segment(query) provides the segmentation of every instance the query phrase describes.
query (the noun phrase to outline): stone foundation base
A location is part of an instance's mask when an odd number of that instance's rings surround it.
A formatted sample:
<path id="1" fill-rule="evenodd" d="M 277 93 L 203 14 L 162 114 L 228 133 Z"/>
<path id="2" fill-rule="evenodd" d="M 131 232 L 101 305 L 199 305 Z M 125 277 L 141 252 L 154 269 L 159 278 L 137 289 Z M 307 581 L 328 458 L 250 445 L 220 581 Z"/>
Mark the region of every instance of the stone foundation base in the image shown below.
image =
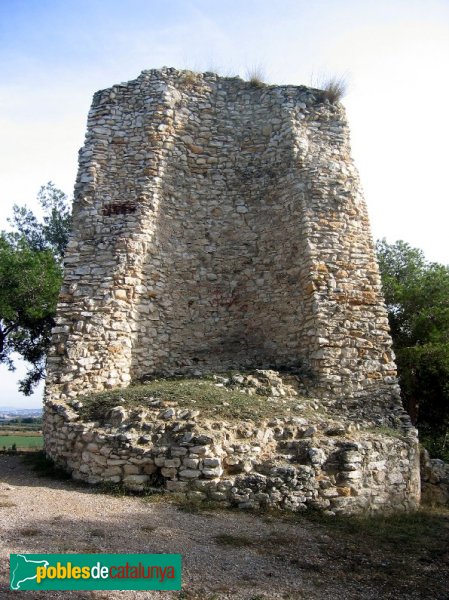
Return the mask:
<path id="1" fill-rule="evenodd" d="M 248 421 L 224 422 L 202 417 L 199 411 L 163 406 L 146 406 L 129 412 L 122 406 L 116 406 L 106 415 L 107 423 L 83 422 L 74 406 L 47 401 L 44 421 L 45 447 L 47 455 L 72 474 L 72 478 L 92 484 L 115 483 L 137 492 L 157 487 L 168 491 L 184 493 L 190 498 L 213 501 L 242 508 L 273 508 L 297 511 L 313 508 L 332 513 L 354 514 L 418 508 L 420 500 L 419 452 L 416 430 L 406 424 L 397 429 L 366 427 L 333 420 L 327 416 L 318 416 L 314 419 L 295 416 L 283 416 L 256 424 Z"/>

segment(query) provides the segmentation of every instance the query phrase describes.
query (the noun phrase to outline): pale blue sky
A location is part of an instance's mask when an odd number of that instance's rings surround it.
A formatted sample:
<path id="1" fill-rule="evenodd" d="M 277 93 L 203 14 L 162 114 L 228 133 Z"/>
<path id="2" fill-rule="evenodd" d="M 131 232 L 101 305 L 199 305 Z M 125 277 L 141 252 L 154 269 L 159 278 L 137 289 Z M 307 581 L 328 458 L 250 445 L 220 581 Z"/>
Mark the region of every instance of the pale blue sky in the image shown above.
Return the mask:
<path id="1" fill-rule="evenodd" d="M 449 263 L 447 236 L 449 209 L 446 175 L 448 159 L 449 120 L 447 110 L 449 91 L 449 2 L 445 0 L 276 0 L 176 0 L 0 0 L 0 228 L 5 226 L 13 203 L 33 205 L 39 187 L 50 180 L 71 195 L 75 178 L 78 150 L 83 142 L 87 112 L 94 92 L 118 82 L 135 78 L 141 70 L 165 65 L 245 76 L 247 69 L 260 64 L 269 83 L 309 84 L 322 74 L 347 74 L 350 86 L 345 103 L 351 128 L 354 158 L 361 174 L 375 238 L 402 239 L 423 249 L 430 259 Z M 29 400 L 15 392 L 15 378 L 1 368 L 0 404 L 39 406 L 41 391 Z"/>

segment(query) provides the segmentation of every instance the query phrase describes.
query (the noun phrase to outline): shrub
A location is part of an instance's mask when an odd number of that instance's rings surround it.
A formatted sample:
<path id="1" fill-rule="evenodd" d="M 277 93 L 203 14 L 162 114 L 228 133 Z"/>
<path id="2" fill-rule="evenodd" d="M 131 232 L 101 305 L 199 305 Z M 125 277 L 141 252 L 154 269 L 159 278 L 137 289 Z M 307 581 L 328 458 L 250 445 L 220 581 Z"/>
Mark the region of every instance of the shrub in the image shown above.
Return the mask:
<path id="1" fill-rule="evenodd" d="M 265 74 L 261 66 L 255 66 L 248 69 L 246 74 L 247 78 L 252 86 L 257 87 L 261 87 L 265 85 Z"/>
<path id="2" fill-rule="evenodd" d="M 188 70 L 184 70 L 181 76 L 181 82 L 187 89 L 192 88 L 193 88 L 200 83 L 201 79 L 201 75 L 199 73 L 192 71 Z"/>
<path id="3" fill-rule="evenodd" d="M 324 92 L 324 97 L 332 104 L 340 102 L 347 92 L 348 84 L 346 78 L 343 76 L 330 76 L 322 82 L 320 86 Z"/>

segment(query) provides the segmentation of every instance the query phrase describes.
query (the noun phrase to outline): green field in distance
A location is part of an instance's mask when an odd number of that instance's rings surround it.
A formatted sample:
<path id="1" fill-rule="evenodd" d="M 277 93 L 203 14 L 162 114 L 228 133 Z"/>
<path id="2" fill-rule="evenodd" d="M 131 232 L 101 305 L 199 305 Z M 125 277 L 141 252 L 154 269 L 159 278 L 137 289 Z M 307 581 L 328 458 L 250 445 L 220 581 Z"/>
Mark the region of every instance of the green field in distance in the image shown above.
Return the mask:
<path id="1" fill-rule="evenodd" d="M 43 448 L 43 437 L 40 435 L 13 435 L 15 434 L 7 435 L 0 435 L 0 450 L 2 450 L 4 446 L 8 449 L 10 449 L 14 443 L 17 449 L 32 448 Z"/>

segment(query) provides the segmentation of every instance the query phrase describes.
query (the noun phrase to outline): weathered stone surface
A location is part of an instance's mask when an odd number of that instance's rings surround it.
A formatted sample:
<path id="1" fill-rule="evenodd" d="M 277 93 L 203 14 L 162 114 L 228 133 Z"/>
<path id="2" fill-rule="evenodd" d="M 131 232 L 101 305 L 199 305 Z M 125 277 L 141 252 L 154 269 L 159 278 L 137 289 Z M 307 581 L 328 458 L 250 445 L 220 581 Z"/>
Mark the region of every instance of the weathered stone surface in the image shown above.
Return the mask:
<path id="1" fill-rule="evenodd" d="M 188 469 L 197 469 L 199 463 L 199 459 L 184 458 L 182 463 L 185 468 Z"/>
<path id="2" fill-rule="evenodd" d="M 130 464 L 125 464 L 123 468 L 123 473 L 124 471 L 125 476 L 131 475 L 135 475 L 139 474 L 140 469 L 136 465 Z"/>
<path id="3" fill-rule="evenodd" d="M 86 141 L 80 154 L 73 212 L 74 227 L 65 256 L 65 273 L 49 357 L 44 424 L 46 452 L 75 477 L 93 483 L 118 480 L 137 492 L 165 478 L 166 489 L 185 491 L 193 486 L 199 495 L 246 508 L 269 506 L 299 510 L 311 506 L 334 513 L 415 507 L 420 497 L 416 434 L 401 406 L 385 307 L 358 175 L 350 156 L 349 133 L 342 105 L 329 103 L 321 91 L 298 86 L 254 86 L 237 78 L 222 78 L 210 73 L 198 74 L 188 86 L 183 71 L 165 69 L 144 71 L 137 79 L 96 93 L 89 114 Z M 249 367 L 258 369 L 254 374 L 240 373 L 218 377 L 215 385 L 233 390 L 236 385 L 253 397 L 262 390 L 279 409 L 277 417 L 261 423 L 208 422 L 195 407 L 180 408 L 165 399 L 150 398 L 136 411 L 117 404 L 106 416 L 106 425 L 80 422 L 78 395 L 127 386 L 140 377 L 181 374 L 197 376 Z M 282 399 L 298 396 L 298 406 L 287 415 L 282 412 Z M 378 425 L 400 431 L 400 437 L 369 432 Z M 272 365 L 289 369 L 290 380 L 273 370 Z"/>
<path id="4" fill-rule="evenodd" d="M 65 278 L 49 362 L 48 395 L 67 397 L 79 392 L 128 385 L 131 379 L 152 373 L 219 371 L 240 366 L 274 364 L 307 367 L 314 375 L 313 386 L 321 395 L 368 396 L 397 393 L 389 334 L 366 212 L 356 171 L 350 157 L 349 134 L 342 105 L 328 103 L 321 92 L 303 87 L 288 86 L 256 88 L 238 79 L 221 79 L 212 74 L 198 74 L 195 87 L 186 86 L 183 73 L 174 69 L 144 71 L 136 80 L 96 93 L 89 115 L 86 143 L 80 154 L 74 206 L 74 231 L 66 252 Z M 122 417 L 119 406 L 110 413 L 115 425 Z M 163 413 L 168 421 L 175 415 L 170 407 Z M 244 343 L 235 339 L 234 330 L 244 335 Z M 278 386 L 271 386 L 272 396 L 279 397 Z"/>
<path id="5" fill-rule="evenodd" d="M 201 476 L 201 471 L 196 469 L 184 469 L 179 471 L 179 475 L 181 478 L 188 479 L 195 479 Z"/>
<path id="6" fill-rule="evenodd" d="M 346 427 L 344 435 L 328 435 L 329 428 L 334 426 L 332 415 L 328 411 L 323 419 L 320 415 L 318 400 L 312 400 L 318 411 L 316 417 L 308 417 L 314 428 L 314 437 L 303 438 L 301 417 L 286 416 L 259 422 L 256 428 L 248 421 L 221 421 L 218 428 L 216 422 L 198 415 L 197 424 L 192 428 L 190 440 L 208 439 L 208 446 L 179 446 L 186 435 L 171 428 L 142 448 L 138 434 L 130 440 L 109 427 L 103 428 L 93 424 L 80 426 L 77 416 L 62 422 L 67 435 L 60 436 L 61 422 L 55 415 L 59 405 L 48 402 L 46 408 L 48 418 L 45 423 L 47 447 L 71 471 L 74 478 L 89 481 L 121 481 L 132 490 L 143 491 L 146 486 L 163 485 L 167 490 L 190 494 L 192 489 L 200 492 L 195 499 L 210 499 L 243 508 L 273 507 L 297 511 L 311 507 L 333 513 L 353 513 L 382 510 L 386 508 L 409 509 L 417 506 L 419 499 L 419 480 L 417 476 L 417 440 L 414 430 L 403 425 L 388 436 L 385 429 L 374 432 L 371 421 L 358 420 L 355 437 L 351 439 Z M 440 483 L 445 481 L 445 470 L 439 460 L 428 465 L 426 478 L 433 491 L 432 501 L 445 502 Z M 157 431 L 166 422 L 159 410 L 147 414 L 140 427 L 150 426 Z M 258 381 L 279 377 L 276 372 L 260 371 L 252 380 L 252 386 Z M 293 380 L 289 375 L 288 384 L 279 383 L 280 398 L 288 398 Z M 127 427 L 134 422 L 131 415 L 121 425 Z M 92 427 L 92 436 L 85 435 L 87 426 Z M 246 374 L 238 385 L 246 385 Z M 104 457 L 103 448 L 107 448 L 109 458 Z"/>

